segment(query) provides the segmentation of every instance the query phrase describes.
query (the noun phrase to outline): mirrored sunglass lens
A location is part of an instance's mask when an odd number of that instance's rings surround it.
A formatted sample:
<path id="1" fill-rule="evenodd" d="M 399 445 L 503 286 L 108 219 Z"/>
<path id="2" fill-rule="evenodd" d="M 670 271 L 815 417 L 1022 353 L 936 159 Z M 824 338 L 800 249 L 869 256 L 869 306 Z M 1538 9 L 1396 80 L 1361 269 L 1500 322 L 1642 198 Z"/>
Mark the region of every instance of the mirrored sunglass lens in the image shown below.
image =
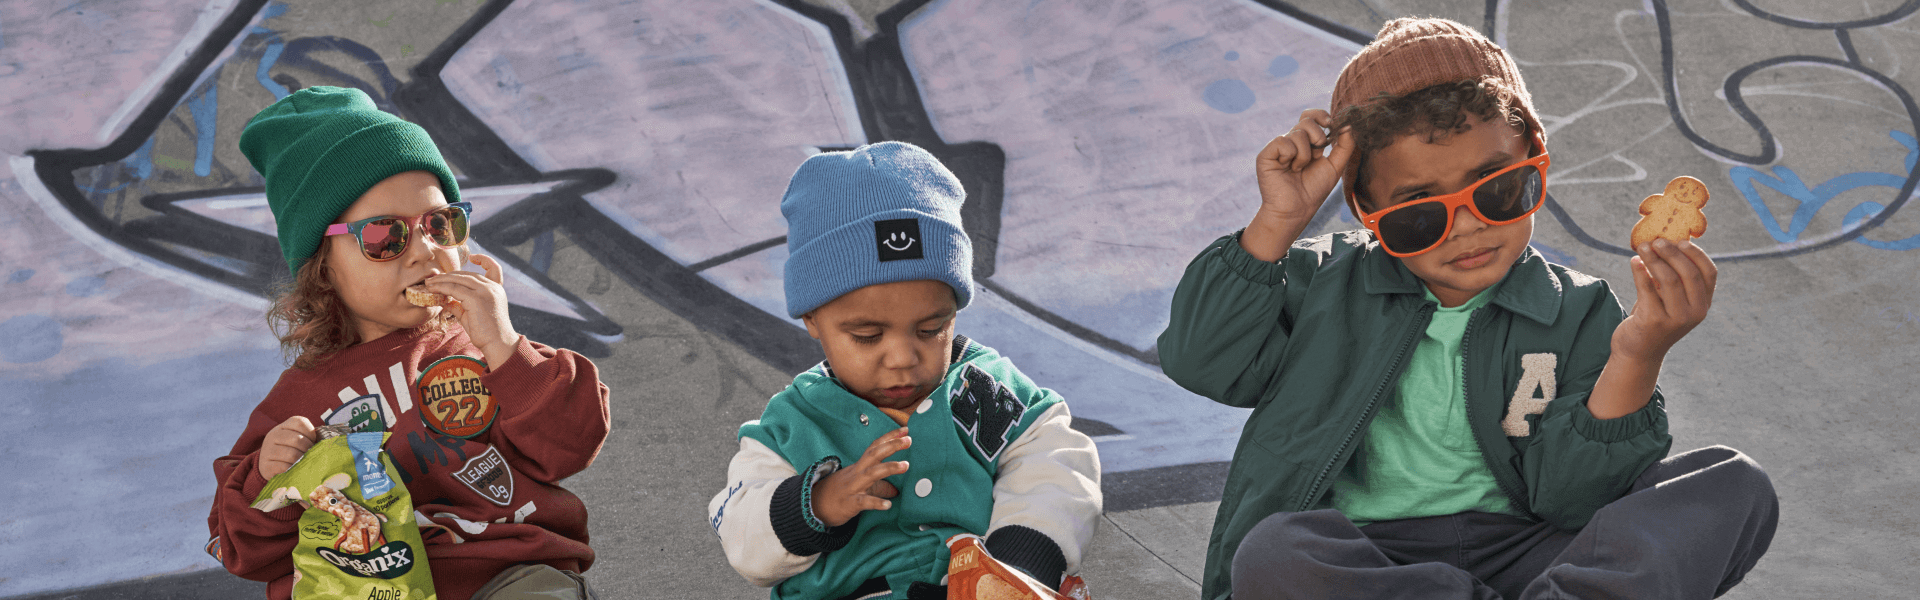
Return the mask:
<path id="1" fill-rule="evenodd" d="M 1473 194 L 1476 207 L 1484 217 L 1497 221 L 1506 221 L 1519 218 L 1531 211 L 1543 196 L 1543 178 L 1536 166 L 1528 165 L 1499 175 L 1479 186 Z"/>
<path id="2" fill-rule="evenodd" d="M 468 234 L 468 220 L 464 211 L 452 207 L 448 207 L 432 213 L 426 220 L 426 226 L 437 244 L 446 247 L 456 246 L 464 242 Z"/>
<path id="3" fill-rule="evenodd" d="M 1382 217 L 1379 224 L 1379 231 L 1383 245 L 1396 252 L 1409 253 L 1426 249 L 1440 241 L 1446 230 L 1448 215 L 1443 204 L 1436 202 L 1423 202 L 1396 208 Z"/>
<path id="4" fill-rule="evenodd" d="M 368 257 L 381 260 L 389 259 L 398 256 L 405 247 L 407 232 L 405 223 L 395 218 L 386 218 L 367 223 L 360 231 L 360 239 L 364 252 Z"/>

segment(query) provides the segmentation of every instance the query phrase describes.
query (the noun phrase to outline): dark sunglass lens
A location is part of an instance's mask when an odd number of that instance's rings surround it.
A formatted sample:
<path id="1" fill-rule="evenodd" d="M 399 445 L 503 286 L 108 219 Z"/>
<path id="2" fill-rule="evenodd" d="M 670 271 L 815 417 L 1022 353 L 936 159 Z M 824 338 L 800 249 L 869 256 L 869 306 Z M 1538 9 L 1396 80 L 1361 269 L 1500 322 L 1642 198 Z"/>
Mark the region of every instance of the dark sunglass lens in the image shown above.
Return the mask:
<path id="1" fill-rule="evenodd" d="M 1536 167 L 1528 165 L 1502 174 L 1484 183 L 1473 192 L 1475 206 L 1483 216 L 1496 221 L 1507 221 L 1517 219 L 1532 211 L 1543 196 L 1543 177 Z"/>
<path id="2" fill-rule="evenodd" d="M 370 258 L 377 260 L 387 260 L 397 257 L 404 250 L 407 234 L 405 223 L 396 218 L 385 218 L 365 224 L 360 233 L 360 240 L 365 254 Z"/>
<path id="3" fill-rule="evenodd" d="M 1411 253 L 1427 249 L 1440 241 L 1446 232 L 1448 213 L 1440 202 L 1421 202 L 1396 208 L 1381 217 L 1379 228 L 1382 243 L 1389 249 L 1401 253 Z"/>

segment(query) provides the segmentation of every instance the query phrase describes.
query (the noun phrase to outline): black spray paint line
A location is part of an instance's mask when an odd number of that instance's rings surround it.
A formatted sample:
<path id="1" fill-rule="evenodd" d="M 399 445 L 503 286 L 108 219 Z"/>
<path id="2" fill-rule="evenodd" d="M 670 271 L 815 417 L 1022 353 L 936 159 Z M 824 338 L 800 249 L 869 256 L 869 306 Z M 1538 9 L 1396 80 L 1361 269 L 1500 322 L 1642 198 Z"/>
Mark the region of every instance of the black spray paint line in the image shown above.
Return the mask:
<path id="1" fill-rule="evenodd" d="M 1355 29 L 1308 12 L 1282 0 L 1253 0 L 1258 4 L 1312 27 L 1362 46 L 1370 43 L 1375 39 L 1373 34 Z"/>
<path id="2" fill-rule="evenodd" d="M 1732 3 L 1754 15 L 1775 23 L 1797 28 L 1812 29 L 1836 29 L 1840 30 L 1876 26 L 1894 23 L 1911 15 L 1920 9 L 1920 0 L 1908 0 L 1900 6 L 1884 14 L 1853 21 L 1830 23 L 1808 21 L 1795 19 L 1760 9 L 1748 0 L 1732 0 Z M 1657 0 L 1658 10 L 1665 10 L 1665 0 Z"/>
<path id="3" fill-rule="evenodd" d="M 1781 56 L 1752 63 L 1733 72 L 1724 82 L 1723 89 L 1727 104 L 1759 137 L 1762 147 L 1758 155 L 1742 154 L 1709 141 L 1695 131 L 1681 111 L 1670 15 L 1666 0 L 1652 0 L 1661 43 L 1662 89 L 1671 118 L 1683 136 L 1702 149 L 1730 160 L 1756 165 L 1770 163 L 1777 159 L 1777 146 L 1773 136 L 1759 117 L 1746 104 L 1740 86 L 1749 76 L 1769 67 L 1790 64 L 1823 65 L 1851 71 L 1871 79 L 1899 99 L 1911 123 L 1920 131 L 1920 109 L 1909 92 L 1896 81 L 1858 62 L 1858 54 L 1852 51 L 1850 35 L 1836 33 L 1848 60 L 1808 55 Z M 1920 170 L 1910 170 L 1896 196 L 1871 218 L 1825 236 L 1781 244 L 1773 248 L 1714 255 L 1715 261 L 1732 262 L 1799 255 L 1851 241 L 1882 225 L 1904 206 L 1920 182 Z M 1862 20 L 1830 25 L 1794 20 L 1764 12 L 1741 0 L 1736 0 L 1744 9 L 1770 21 L 1808 29 L 1831 28 L 1843 30 L 1843 26 L 1876 25 L 1904 18 L 1920 8 L 1920 0 L 1912 0 L 1886 15 Z"/>
<path id="4" fill-rule="evenodd" d="M 89 201 L 74 181 L 73 172 L 81 168 L 117 162 L 132 154 L 152 135 L 193 88 L 200 74 L 206 71 L 224 50 L 245 28 L 266 4 L 267 0 L 243 0 L 223 19 L 154 94 L 152 99 L 114 140 L 99 149 L 36 149 L 25 152 L 33 158 L 35 174 L 63 207 L 88 228 L 108 241 L 200 277 L 264 297 L 270 288 L 261 276 L 270 271 L 259 257 L 235 257 L 255 265 L 245 273 L 236 273 L 181 254 L 114 221 Z"/>

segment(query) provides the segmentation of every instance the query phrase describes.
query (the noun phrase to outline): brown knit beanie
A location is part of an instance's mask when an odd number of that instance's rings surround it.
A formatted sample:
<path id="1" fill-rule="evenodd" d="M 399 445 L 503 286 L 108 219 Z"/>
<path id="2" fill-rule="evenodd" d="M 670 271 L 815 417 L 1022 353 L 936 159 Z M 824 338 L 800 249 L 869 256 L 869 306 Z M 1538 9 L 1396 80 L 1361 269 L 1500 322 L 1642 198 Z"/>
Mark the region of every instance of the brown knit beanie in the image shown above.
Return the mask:
<path id="1" fill-rule="evenodd" d="M 1533 132 L 1545 137 L 1517 66 L 1503 49 L 1468 26 L 1450 20 L 1434 18 L 1400 18 L 1384 24 L 1373 42 L 1359 51 L 1340 72 L 1332 94 L 1331 113 L 1337 116 L 1347 107 L 1369 102 L 1382 95 L 1399 96 L 1431 86 L 1471 79 L 1492 78 L 1496 85 L 1511 93 L 1513 105 Z"/>

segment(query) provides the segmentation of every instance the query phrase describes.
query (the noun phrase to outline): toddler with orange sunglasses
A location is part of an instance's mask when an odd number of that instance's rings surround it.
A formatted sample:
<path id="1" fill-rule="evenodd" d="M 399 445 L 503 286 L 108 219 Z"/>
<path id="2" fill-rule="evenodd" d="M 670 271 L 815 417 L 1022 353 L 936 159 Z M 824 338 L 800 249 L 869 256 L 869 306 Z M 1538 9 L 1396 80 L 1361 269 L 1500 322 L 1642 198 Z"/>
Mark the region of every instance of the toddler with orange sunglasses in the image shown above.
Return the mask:
<path id="1" fill-rule="evenodd" d="M 210 513 L 207 552 L 237 576 L 267 582 L 268 598 L 288 599 L 297 578 L 292 560 L 303 512 L 298 505 L 265 512 L 252 506 L 267 482 L 290 468 L 318 439 L 316 427 L 331 425 L 390 433 L 383 448 L 412 496 L 425 557 L 439 600 L 521 597 L 592 598 L 581 573 L 594 562 L 583 501 L 556 483 L 588 467 L 609 432 L 608 393 L 589 358 L 533 342 L 516 331 L 508 316 L 501 266 L 492 258 L 466 250 L 470 204 L 460 201 L 459 185 L 425 130 L 382 111 L 360 90 L 321 86 L 296 91 L 256 114 L 241 133 L 240 149 L 265 179 L 266 194 L 292 284 L 274 299 L 268 316 L 293 364 L 254 410 L 229 455 L 213 461 L 218 486 Z M 486 273 L 461 270 L 470 261 Z"/>
<path id="2" fill-rule="evenodd" d="M 1718 445 L 1670 457 L 1665 399 L 1654 383 L 1669 349 L 1707 315 L 1717 275 L 1713 262 L 1693 243 L 1654 242 L 1629 260 L 1639 301 L 1624 315 L 1606 282 L 1548 262 L 1529 246 L 1534 214 L 1545 201 L 1546 138 L 1517 67 L 1504 50 L 1466 26 L 1440 19 L 1393 20 L 1342 69 L 1329 111 L 1307 109 L 1294 129 L 1272 141 L 1255 159 L 1262 204 L 1245 230 L 1218 239 L 1192 261 L 1175 292 L 1170 322 L 1157 343 L 1164 373 L 1185 388 L 1228 405 L 1253 408 L 1229 473 L 1208 551 L 1203 598 L 1360 598 L 1713 597 L 1738 583 L 1768 547 L 1777 521 L 1777 501 L 1765 471 L 1738 451 Z M 1366 229 L 1298 239 L 1338 182 L 1342 200 Z"/>

